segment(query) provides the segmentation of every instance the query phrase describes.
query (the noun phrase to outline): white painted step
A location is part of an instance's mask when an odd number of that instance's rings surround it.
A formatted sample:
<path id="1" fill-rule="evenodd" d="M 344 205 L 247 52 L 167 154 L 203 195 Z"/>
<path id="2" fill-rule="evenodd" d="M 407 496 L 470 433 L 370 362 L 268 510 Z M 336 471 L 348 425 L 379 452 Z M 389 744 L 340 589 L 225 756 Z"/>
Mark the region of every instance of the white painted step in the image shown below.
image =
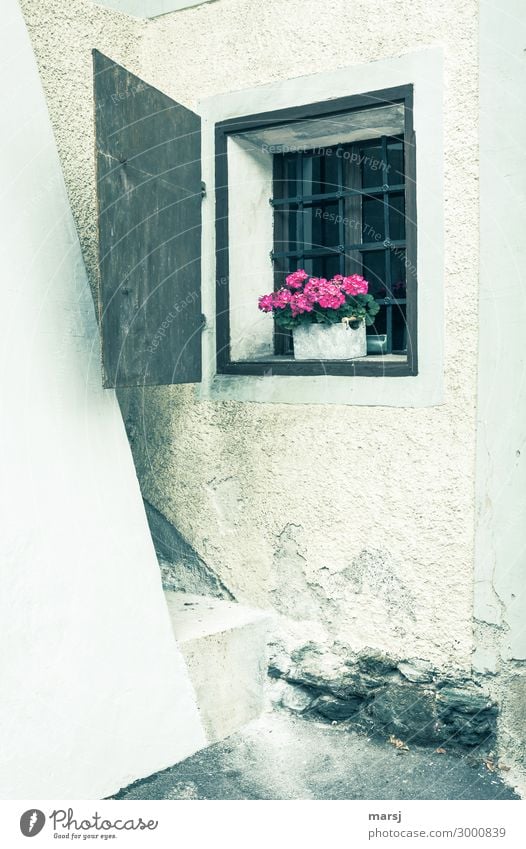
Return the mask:
<path id="1" fill-rule="evenodd" d="M 267 671 L 267 637 L 271 616 L 269 612 L 251 608 L 232 602 L 206 596 L 194 595 L 166 590 L 165 595 L 174 634 L 186 660 L 194 688 L 201 717 L 209 744 L 224 739 L 260 714 L 264 704 L 264 688 Z"/>

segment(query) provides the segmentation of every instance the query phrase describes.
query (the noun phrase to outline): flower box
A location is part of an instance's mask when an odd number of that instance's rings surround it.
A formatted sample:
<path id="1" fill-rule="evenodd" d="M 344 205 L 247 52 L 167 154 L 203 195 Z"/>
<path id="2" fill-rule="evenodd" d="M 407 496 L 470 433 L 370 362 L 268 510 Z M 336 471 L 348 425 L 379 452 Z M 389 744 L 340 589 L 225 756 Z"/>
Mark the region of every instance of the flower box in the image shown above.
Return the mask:
<path id="1" fill-rule="evenodd" d="M 358 327 L 354 328 L 347 322 L 342 322 L 335 324 L 302 324 L 293 328 L 294 357 L 298 360 L 348 360 L 366 356 L 367 347 L 365 323 L 363 320 L 358 323 Z"/>

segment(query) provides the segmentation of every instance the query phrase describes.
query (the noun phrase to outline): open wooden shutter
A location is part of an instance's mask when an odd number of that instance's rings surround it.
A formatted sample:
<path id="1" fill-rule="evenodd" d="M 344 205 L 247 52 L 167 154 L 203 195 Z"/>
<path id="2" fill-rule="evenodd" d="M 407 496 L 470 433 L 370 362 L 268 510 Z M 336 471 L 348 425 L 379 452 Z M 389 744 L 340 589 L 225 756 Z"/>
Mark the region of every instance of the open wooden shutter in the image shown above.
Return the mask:
<path id="1" fill-rule="evenodd" d="M 197 382 L 201 379 L 201 148 L 201 123 L 199 117 L 98 52 L 93 51 L 99 232 L 100 308 L 104 385 L 116 387 Z"/>

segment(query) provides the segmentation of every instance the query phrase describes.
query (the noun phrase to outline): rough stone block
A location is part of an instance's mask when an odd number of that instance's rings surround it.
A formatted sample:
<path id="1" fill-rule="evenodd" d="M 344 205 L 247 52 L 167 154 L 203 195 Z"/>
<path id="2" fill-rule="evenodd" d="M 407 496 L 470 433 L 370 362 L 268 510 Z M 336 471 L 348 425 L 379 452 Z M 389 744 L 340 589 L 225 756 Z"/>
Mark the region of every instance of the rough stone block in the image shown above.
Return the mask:
<path id="1" fill-rule="evenodd" d="M 356 714 L 364 706 L 364 700 L 358 697 L 356 697 L 345 700 L 326 694 L 319 697 L 312 705 L 312 710 L 317 714 L 331 721 L 343 721 L 347 720 Z"/>
<path id="2" fill-rule="evenodd" d="M 369 710 L 377 731 L 392 734 L 406 741 L 410 740 L 416 743 L 433 743 L 437 740 L 436 729 L 437 718 L 435 694 L 431 691 L 427 691 L 411 686 L 402 685 L 389 687 L 372 701 Z"/>

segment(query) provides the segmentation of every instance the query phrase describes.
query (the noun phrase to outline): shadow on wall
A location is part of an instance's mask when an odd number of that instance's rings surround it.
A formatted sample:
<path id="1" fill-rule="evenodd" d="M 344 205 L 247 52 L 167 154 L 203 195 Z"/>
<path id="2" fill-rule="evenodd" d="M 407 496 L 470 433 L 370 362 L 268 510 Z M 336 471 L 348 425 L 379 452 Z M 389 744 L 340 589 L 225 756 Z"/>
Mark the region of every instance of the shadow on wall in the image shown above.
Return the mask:
<path id="1" fill-rule="evenodd" d="M 148 501 L 144 500 L 146 514 L 161 571 L 163 585 L 164 589 L 177 591 L 235 601 L 234 596 L 174 526 L 152 505 Z"/>

